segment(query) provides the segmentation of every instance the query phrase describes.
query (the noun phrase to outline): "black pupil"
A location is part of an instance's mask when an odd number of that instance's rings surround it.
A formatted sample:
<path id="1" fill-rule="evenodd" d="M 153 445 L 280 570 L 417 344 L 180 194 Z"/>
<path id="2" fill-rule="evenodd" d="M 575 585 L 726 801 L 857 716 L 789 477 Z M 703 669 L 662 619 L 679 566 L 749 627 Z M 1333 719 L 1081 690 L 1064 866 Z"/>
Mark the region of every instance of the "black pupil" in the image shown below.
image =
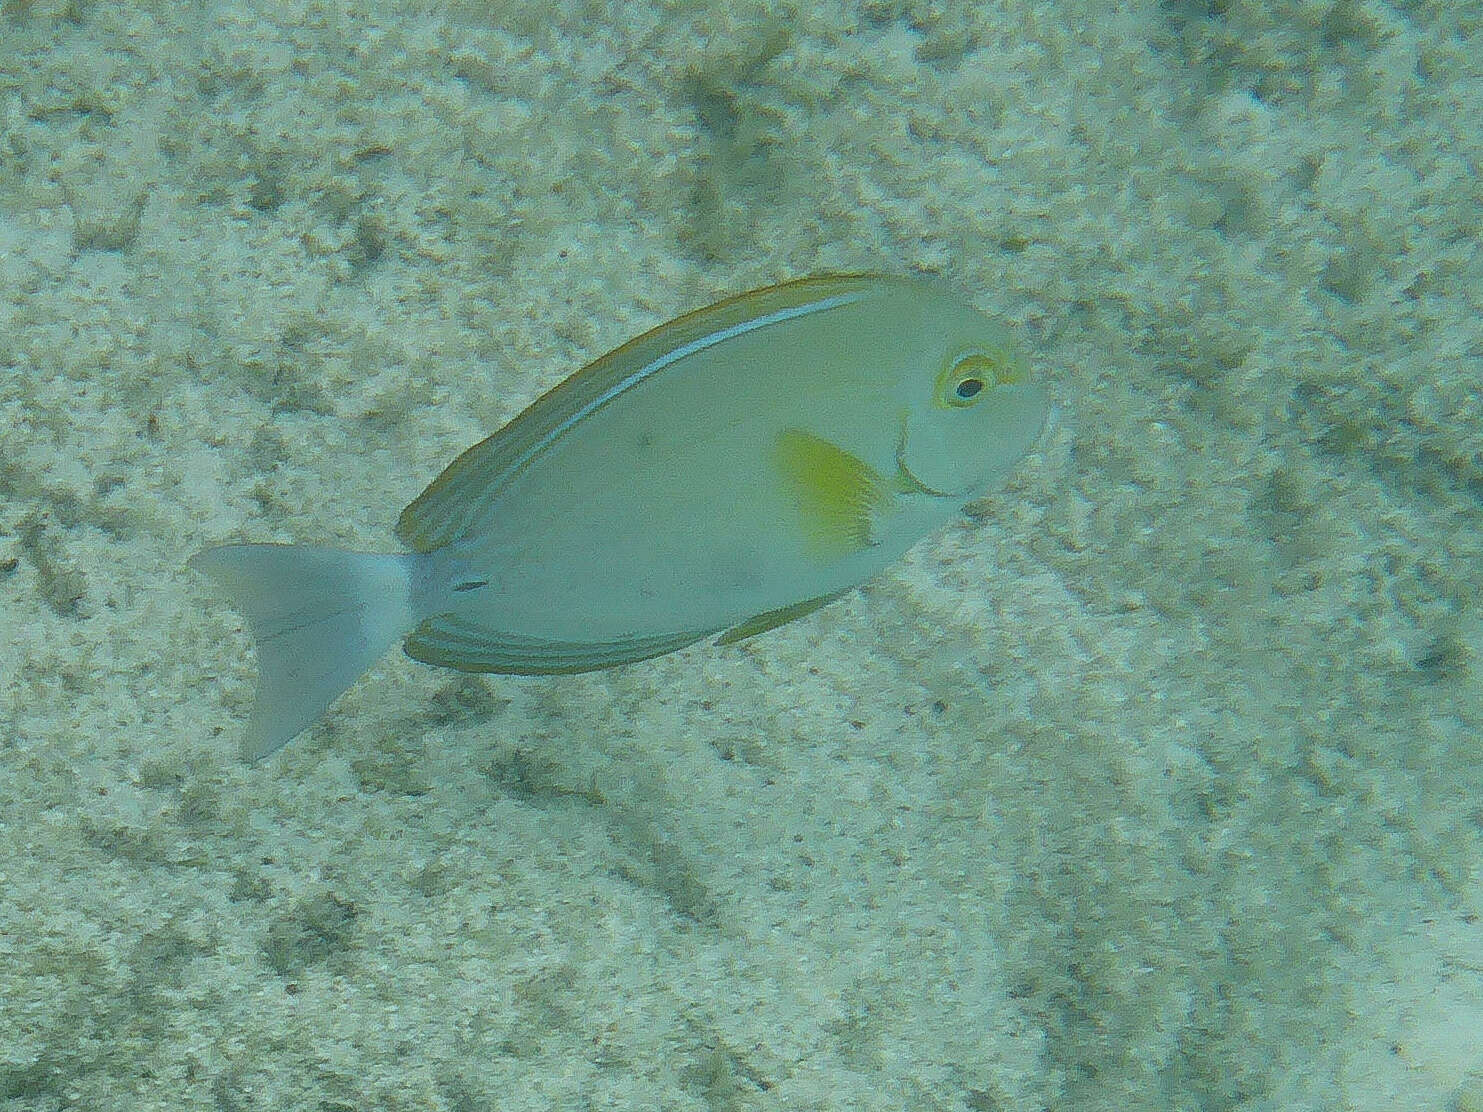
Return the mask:
<path id="1" fill-rule="evenodd" d="M 983 380 L 976 378 L 966 378 L 958 383 L 955 391 L 958 398 L 966 400 L 975 397 L 984 387 Z"/>

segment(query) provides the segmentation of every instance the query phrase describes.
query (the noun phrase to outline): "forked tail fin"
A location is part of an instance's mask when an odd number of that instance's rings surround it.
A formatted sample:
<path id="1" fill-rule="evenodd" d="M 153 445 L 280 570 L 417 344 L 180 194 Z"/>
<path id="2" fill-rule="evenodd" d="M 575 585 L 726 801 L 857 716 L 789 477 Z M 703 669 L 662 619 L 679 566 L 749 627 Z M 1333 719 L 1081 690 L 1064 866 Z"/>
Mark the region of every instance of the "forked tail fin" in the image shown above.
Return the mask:
<path id="1" fill-rule="evenodd" d="M 365 554 L 324 547 L 245 544 L 211 548 L 191 558 L 190 566 L 213 577 L 227 590 L 235 606 L 246 616 L 256 645 L 259 669 L 256 702 L 240 747 L 244 759 L 255 761 L 273 752 L 320 718 L 337 696 L 416 623 L 411 607 L 411 572 L 415 556 Z"/>

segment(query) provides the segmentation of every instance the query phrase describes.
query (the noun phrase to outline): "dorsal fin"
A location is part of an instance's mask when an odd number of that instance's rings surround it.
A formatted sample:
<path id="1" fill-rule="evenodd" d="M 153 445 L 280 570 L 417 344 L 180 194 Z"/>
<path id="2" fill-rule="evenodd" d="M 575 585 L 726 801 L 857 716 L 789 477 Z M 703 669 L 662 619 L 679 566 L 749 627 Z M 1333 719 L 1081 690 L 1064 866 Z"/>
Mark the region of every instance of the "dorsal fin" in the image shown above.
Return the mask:
<path id="1" fill-rule="evenodd" d="M 480 519 L 486 504 L 529 453 L 513 422 L 462 453 L 401 513 L 395 529 L 396 535 L 415 552 L 430 552 L 458 538 L 471 523 Z"/>
<path id="2" fill-rule="evenodd" d="M 882 285 L 882 278 L 869 275 L 844 275 L 808 278 L 748 292 L 678 318 L 644 334 L 606 354 L 547 392 L 500 430 L 461 454 L 402 513 L 395 532 L 414 551 L 428 552 L 483 526 L 492 502 L 502 488 L 537 455 L 569 429 L 613 399 L 686 356 L 756 329 L 858 301 Z"/>

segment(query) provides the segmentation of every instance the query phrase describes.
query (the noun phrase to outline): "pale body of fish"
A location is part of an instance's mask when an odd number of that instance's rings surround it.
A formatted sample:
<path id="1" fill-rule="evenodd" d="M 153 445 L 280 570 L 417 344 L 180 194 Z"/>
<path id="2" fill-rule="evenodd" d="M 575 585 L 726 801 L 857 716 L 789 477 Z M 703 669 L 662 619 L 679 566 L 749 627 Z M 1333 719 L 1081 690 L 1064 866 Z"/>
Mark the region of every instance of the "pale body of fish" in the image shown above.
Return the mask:
<path id="1" fill-rule="evenodd" d="M 250 759 L 270 753 L 321 716 L 332 700 L 399 637 L 413 658 L 466 671 L 549 674 L 608 667 L 668 652 L 710 635 L 736 641 L 806 613 L 875 574 L 998 482 L 1037 438 L 1048 404 L 1004 330 L 930 280 L 876 276 L 808 278 L 742 295 L 675 320 L 607 354 L 546 394 L 497 433 L 459 456 L 402 515 L 396 533 L 412 552 L 382 556 L 308 546 L 230 545 L 200 553 L 192 564 L 222 581 L 249 619 L 259 652 L 259 694 L 242 748 Z"/>

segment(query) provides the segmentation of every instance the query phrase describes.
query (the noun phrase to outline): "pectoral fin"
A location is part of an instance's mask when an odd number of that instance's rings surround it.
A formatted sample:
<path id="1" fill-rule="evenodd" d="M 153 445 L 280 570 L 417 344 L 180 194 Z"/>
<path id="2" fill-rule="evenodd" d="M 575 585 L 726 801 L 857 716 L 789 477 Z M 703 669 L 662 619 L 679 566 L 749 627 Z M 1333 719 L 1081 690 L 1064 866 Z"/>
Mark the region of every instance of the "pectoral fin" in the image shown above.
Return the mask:
<path id="1" fill-rule="evenodd" d="M 879 516 L 889 507 L 892 492 L 887 481 L 865 461 L 831 442 L 800 429 L 791 428 L 779 433 L 773 456 L 785 486 L 794 499 L 810 550 L 824 558 L 839 558 L 875 544 L 874 527 Z"/>

